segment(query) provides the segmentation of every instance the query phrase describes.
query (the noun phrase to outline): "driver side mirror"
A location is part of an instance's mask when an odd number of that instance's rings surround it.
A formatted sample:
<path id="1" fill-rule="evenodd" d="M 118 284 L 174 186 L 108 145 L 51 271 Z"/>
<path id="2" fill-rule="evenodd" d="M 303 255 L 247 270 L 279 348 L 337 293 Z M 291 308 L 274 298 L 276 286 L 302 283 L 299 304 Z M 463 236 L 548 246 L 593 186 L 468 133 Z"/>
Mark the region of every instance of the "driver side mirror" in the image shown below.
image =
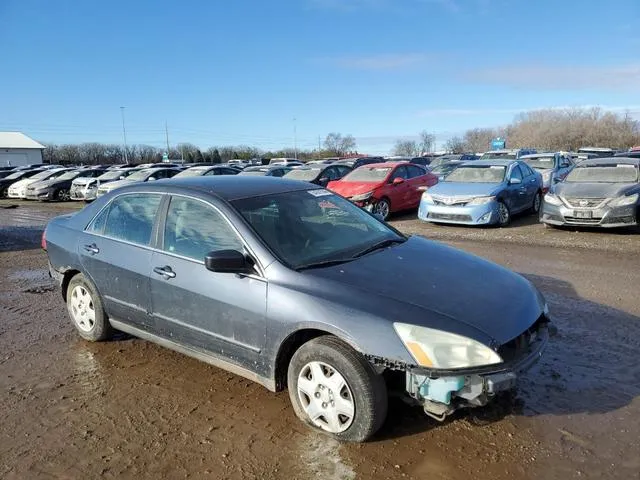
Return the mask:
<path id="1" fill-rule="evenodd" d="M 205 266 L 209 271 L 221 273 L 232 273 L 240 274 L 252 272 L 253 263 L 242 252 L 235 250 L 216 250 L 208 253 L 205 257 Z"/>
<path id="2" fill-rule="evenodd" d="M 509 184 L 514 185 L 523 183 L 522 182 L 522 180 L 518 178 L 512 178 L 509 180 Z"/>
<path id="3" fill-rule="evenodd" d="M 400 177 L 397 177 L 393 179 L 392 184 L 394 185 L 398 185 L 404 183 L 404 179 Z"/>

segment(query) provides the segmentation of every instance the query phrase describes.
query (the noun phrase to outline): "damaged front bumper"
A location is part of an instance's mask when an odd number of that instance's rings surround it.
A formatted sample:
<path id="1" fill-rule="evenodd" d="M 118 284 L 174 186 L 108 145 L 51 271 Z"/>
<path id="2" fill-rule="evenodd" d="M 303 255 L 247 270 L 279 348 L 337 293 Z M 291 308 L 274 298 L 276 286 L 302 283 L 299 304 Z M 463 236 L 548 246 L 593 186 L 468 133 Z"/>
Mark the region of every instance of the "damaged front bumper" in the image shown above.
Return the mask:
<path id="1" fill-rule="evenodd" d="M 537 329 L 527 347 L 511 360 L 500 364 L 469 369 L 460 369 L 447 371 L 415 367 L 408 368 L 406 372 L 406 390 L 410 397 L 424 408 L 425 413 L 439 421 L 443 421 L 446 417 L 461 408 L 484 406 L 498 393 L 513 389 L 516 385 L 518 375 L 529 369 L 540 359 L 549 339 L 550 331 L 554 331 L 555 327 L 544 325 Z"/>

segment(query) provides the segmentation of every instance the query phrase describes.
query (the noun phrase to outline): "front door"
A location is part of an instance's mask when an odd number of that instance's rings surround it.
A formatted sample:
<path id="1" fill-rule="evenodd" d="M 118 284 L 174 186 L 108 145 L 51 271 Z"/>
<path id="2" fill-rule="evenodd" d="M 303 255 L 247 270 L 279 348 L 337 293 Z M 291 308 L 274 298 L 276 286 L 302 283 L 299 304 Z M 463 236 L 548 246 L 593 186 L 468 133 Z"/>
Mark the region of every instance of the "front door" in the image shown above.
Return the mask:
<path id="1" fill-rule="evenodd" d="M 146 330 L 153 329 L 153 322 L 150 315 L 149 280 L 148 273 L 151 265 L 153 234 L 154 226 L 162 196 L 158 194 L 137 193 L 122 195 L 116 198 L 106 207 L 100 213 L 80 236 L 78 246 L 81 262 L 86 272 L 96 286 L 102 298 L 107 316 Z"/>
<path id="2" fill-rule="evenodd" d="M 205 202 L 191 197 L 173 196 L 169 204 L 162 234 L 161 248 L 152 255 L 150 281 L 153 315 L 160 335 L 181 344 L 207 351 L 253 371 L 261 364 L 261 352 L 265 345 L 266 327 L 266 306 L 267 282 L 257 275 L 240 276 L 235 274 L 211 272 L 204 267 L 204 259 L 208 252 L 219 250 L 244 250 L 243 242 L 227 220 L 216 208 Z"/>

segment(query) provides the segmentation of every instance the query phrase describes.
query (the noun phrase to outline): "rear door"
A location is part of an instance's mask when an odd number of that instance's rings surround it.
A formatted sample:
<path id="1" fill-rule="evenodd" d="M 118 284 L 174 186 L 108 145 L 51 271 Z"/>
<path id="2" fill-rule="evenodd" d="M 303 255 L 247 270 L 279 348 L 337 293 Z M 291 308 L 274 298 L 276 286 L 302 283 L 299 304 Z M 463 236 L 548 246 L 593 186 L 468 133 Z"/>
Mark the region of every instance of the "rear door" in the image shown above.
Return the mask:
<path id="1" fill-rule="evenodd" d="M 96 286 L 102 298 L 106 312 L 111 317 L 145 330 L 152 330 L 153 322 L 150 314 L 149 273 L 155 236 L 155 226 L 162 195 L 147 193 L 132 193 L 118 196 L 103 209 L 80 235 L 78 246 L 80 258 L 85 271 Z"/>
<path id="2" fill-rule="evenodd" d="M 418 166 L 408 165 L 406 167 L 409 177 L 407 181 L 410 187 L 407 193 L 407 204 L 408 208 L 413 208 L 418 206 L 423 192 L 423 190 L 419 190 L 420 187 L 428 186 L 428 178 L 426 170 Z"/>
<path id="3" fill-rule="evenodd" d="M 523 208 L 528 208 L 532 206 L 535 195 L 537 194 L 540 187 L 538 173 L 537 173 L 532 169 L 524 162 L 520 162 L 519 164 L 523 177 L 523 183 L 526 188 L 526 199 Z"/>
<path id="4" fill-rule="evenodd" d="M 245 251 L 244 243 L 230 222 L 216 207 L 200 199 L 173 195 L 167 208 L 166 219 L 162 222 L 159 235 L 160 243 L 152 258 L 150 287 L 152 300 L 152 313 L 160 335 L 184 345 L 207 351 L 254 371 L 261 360 L 260 353 L 264 347 L 266 332 L 266 305 L 267 281 L 259 275 L 241 275 L 212 272 L 204 267 L 204 258 L 210 251 L 231 250 Z"/>

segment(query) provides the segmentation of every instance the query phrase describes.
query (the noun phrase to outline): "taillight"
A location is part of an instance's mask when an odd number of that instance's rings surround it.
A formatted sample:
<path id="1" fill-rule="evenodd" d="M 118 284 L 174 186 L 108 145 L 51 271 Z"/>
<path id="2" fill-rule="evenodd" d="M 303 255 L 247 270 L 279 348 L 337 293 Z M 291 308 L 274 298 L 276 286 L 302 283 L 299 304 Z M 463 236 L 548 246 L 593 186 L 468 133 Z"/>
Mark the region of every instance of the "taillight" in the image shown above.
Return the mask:
<path id="1" fill-rule="evenodd" d="M 44 229 L 42 234 L 41 241 L 41 248 L 46 251 L 47 250 L 46 237 L 46 229 Z"/>

